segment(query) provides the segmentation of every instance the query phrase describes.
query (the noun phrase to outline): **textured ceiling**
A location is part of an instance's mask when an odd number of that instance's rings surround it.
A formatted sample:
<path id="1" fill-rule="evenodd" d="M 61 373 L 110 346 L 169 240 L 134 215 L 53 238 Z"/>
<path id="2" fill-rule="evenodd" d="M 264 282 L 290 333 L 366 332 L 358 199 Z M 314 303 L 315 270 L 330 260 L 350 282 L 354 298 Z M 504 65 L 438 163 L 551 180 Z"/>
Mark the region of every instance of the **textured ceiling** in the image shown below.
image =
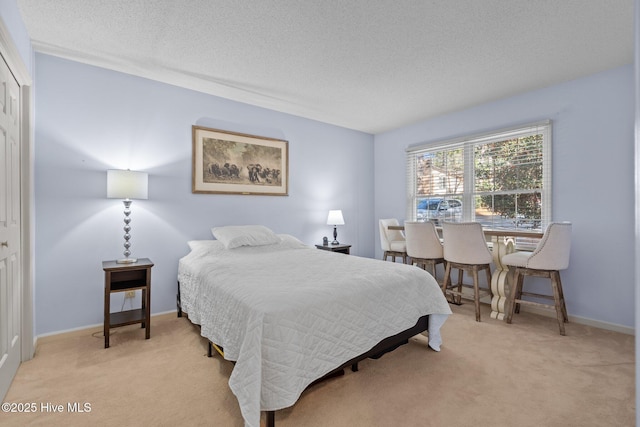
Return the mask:
<path id="1" fill-rule="evenodd" d="M 37 51 L 181 86 L 235 100 L 371 133 L 378 133 L 454 111 L 627 64 L 633 63 L 633 0 L 187 0 L 17 0 L 24 21 Z"/>

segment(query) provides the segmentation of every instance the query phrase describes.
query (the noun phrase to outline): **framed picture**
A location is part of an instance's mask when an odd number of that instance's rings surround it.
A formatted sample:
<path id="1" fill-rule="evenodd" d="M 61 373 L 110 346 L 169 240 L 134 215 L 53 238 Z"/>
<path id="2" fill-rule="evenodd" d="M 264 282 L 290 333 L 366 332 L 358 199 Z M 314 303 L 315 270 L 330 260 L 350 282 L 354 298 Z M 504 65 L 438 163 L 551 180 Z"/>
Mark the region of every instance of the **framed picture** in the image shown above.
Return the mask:
<path id="1" fill-rule="evenodd" d="M 193 142 L 192 193 L 219 193 L 253 195 L 271 195 L 288 196 L 288 141 L 201 127 L 193 125 L 192 130 Z"/>

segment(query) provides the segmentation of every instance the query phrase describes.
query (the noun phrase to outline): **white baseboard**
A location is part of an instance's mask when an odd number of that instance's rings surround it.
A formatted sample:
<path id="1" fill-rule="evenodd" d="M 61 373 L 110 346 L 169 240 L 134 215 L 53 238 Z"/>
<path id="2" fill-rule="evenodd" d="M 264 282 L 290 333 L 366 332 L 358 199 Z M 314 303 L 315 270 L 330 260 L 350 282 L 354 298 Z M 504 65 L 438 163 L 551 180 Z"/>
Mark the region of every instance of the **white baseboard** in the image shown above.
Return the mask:
<path id="1" fill-rule="evenodd" d="M 635 328 L 629 327 L 622 325 L 606 322 L 569 314 L 569 321 L 575 323 L 612 331 L 631 335 L 635 335 Z M 521 311 L 524 311 L 556 319 L 556 312 L 551 310 L 547 310 L 535 307 L 521 305 Z"/>
<path id="2" fill-rule="evenodd" d="M 103 323 L 99 323 L 97 324 L 93 324 L 65 330 L 56 331 L 38 335 L 34 339 L 34 348 L 36 348 L 37 342 L 39 338 L 44 338 L 63 334 L 74 333 L 90 329 L 98 328 L 103 329 Z M 158 313 L 151 314 L 151 318 L 152 318 L 169 314 L 173 314 L 177 313 L 177 309 L 167 311 Z"/>
<path id="3" fill-rule="evenodd" d="M 631 327 L 592 319 L 579 316 L 569 315 L 570 322 L 576 323 L 630 335 L 635 335 L 635 329 Z M 34 337 L 34 349 L 36 349 L 39 338 L 81 331 L 98 327 L 102 328 L 103 324 L 99 322 L 99 324 L 90 325 L 66 330 L 53 332 L 39 335 Z M 523 305 L 521 308 L 522 311 L 528 312 L 552 318 L 556 317 L 555 311 L 547 310 Z M 158 313 L 152 314 L 151 318 L 158 316 L 169 314 L 177 313 L 176 309 Z M 490 301 L 482 301 L 487 299 L 486 298 L 482 298 L 481 303 L 490 305 Z"/>
<path id="4" fill-rule="evenodd" d="M 80 327 L 63 330 L 51 332 L 46 333 L 38 335 L 35 340 L 52 336 L 70 333 L 81 331 L 88 329 L 92 329 L 98 327 L 102 328 L 103 327 L 103 323 L 98 323 L 100 324 L 95 324 L 83 326 Z"/>
<path id="5" fill-rule="evenodd" d="M 573 315 L 569 314 L 569 321 L 575 323 L 598 328 L 626 334 L 629 335 L 635 335 L 635 328 L 603 321 Z M 556 319 L 556 312 L 553 310 L 547 310 L 543 308 L 525 305 L 521 305 L 521 311 L 528 312 L 539 315 Z M 487 297 L 483 297 L 480 299 L 481 303 L 491 305 L 491 300 Z M 462 292 L 470 292 L 471 291 L 465 288 Z M 469 298 L 472 298 L 472 294 L 469 293 Z"/>

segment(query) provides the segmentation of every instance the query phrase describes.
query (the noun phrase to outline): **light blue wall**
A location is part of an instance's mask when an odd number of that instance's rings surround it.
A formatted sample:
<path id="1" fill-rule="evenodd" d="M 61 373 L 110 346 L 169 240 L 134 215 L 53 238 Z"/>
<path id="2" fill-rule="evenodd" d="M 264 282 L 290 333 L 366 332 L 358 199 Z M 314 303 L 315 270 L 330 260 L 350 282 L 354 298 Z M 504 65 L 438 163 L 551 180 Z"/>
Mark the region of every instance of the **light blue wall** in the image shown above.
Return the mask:
<path id="1" fill-rule="evenodd" d="M 588 77 L 450 114 L 375 136 L 375 218 L 393 217 L 405 220 L 405 149 L 410 145 L 437 141 L 545 119 L 553 119 L 553 219 L 573 221 L 572 251 L 569 269 L 562 273 L 563 283 L 569 314 L 634 328 L 634 156 L 633 133 L 634 128 L 633 67 L 626 66 Z M 379 239 L 376 231 L 376 256 L 380 258 Z"/>
<path id="2" fill-rule="evenodd" d="M 234 224 L 264 224 L 279 233 L 289 233 L 309 244 L 319 243 L 333 231 L 326 223 L 328 209 L 343 209 L 346 225 L 339 228 L 339 240 L 353 244 L 353 254 L 373 256 L 373 136 L 368 134 L 247 105 L 120 73 L 36 53 L 35 68 L 35 106 L 36 286 L 36 334 L 43 334 L 101 323 L 103 319 L 103 273 L 100 261 L 122 257 L 123 202 L 106 198 L 106 169 L 127 168 L 149 172 L 149 199 L 132 202 L 132 250 L 134 256 L 149 257 L 156 263 L 152 273 L 152 311 L 156 313 L 175 309 L 176 282 L 178 259 L 188 252 L 187 240 L 211 238 L 210 227 Z M 191 193 L 192 128 L 194 124 L 288 140 L 289 146 L 290 187 L 288 197 L 196 194 Z M 119 309 L 124 297 L 121 293 L 113 302 Z"/>
<path id="3" fill-rule="evenodd" d="M 555 220 L 569 220 L 575 223 L 571 265 L 563 275 L 569 314 L 630 327 L 634 326 L 633 283 L 633 107 L 631 66 L 622 68 L 441 117 L 375 136 L 340 128 L 50 56 L 36 54 L 36 291 L 37 334 L 41 334 L 101 323 L 102 283 L 101 260 L 119 257 L 122 250 L 122 205 L 105 197 L 105 170 L 112 167 L 145 170 L 150 174 L 150 200 L 133 202 L 133 252 L 154 259 L 152 305 L 154 313 L 173 309 L 177 259 L 186 253 L 186 240 L 209 238 L 212 225 L 262 223 L 279 232 L 292 233 L 311 245 L 332 232 L 324 223 L 327 209 L 343 208 L 347 225 L 339 229 L 340 240 L 353 243 L 355 254 L 381 257 L 376 218 L 405 216 L 405 148 L 412 144 L 445 139 L 548 118 L 553 119 L 553 214 Z M 209 195 L 191 194 L 191 125 L 195 124 L 289 140 L 291 183 L 289 197 Z"/>

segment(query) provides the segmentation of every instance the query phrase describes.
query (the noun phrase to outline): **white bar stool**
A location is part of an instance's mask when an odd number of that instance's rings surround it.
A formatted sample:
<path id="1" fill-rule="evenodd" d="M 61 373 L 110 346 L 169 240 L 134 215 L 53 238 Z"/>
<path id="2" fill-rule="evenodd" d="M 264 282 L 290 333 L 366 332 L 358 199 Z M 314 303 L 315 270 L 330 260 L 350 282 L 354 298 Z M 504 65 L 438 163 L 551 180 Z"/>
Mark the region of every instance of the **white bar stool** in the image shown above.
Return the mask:
<path id="1" fill-rule="evenodd" d="M 548 225 L 542 238 L 533 252 L 516 252 L 506 255 L 502 259 L 503 264 L 515 267 L 514 285 L 508 299 L 507 312 L 505 318 L 506 323 L 511 324 L 514 312 L 519 312 L 520 305 L 523 304 L 553 309 L 555 308 L 560 334 L 565 335 L 564 323 L 568 323 L 568 316 L 559 271 L 568 268 L 569 262 L 572 224 L 568 222 L 555 222 Z M 523 282 L 524 276 L 534 276 L 550 278 L 553 296 L 527 292 L 523 292 Z M 554 305 L 544 304 L 538 302 L 521 299 L 525 296 L 554 300 Z"/>
<path id="2" fill-rule="evenodd" d="M 406 245 L 406 251 L 411 264 L 415 264 L 427 271 L 427 266 L 435 279 L 436 277 L 436 265 L 445 263 L 443 251 L 443 246 L 440 240 L 433 222 L 428 221 L 426 222 L 404 222 Z"/>
<path id="3" fill-rule="evenodd" d="M 400 230 L 389 230 L 388 226 L 399 226 L 398 220 L 394 218 L 389 219 L 380 219 L 379 222 L 380 237 L 382 250 L 384 251 L 383 256 L 383 260 L 387 260 L 390 255 L 394 263 L 396 261 L 396 257 L 402 257 L 403 263 L 407 264 L 406 241 L 405 237 Z"/>
<path id="4" fill-rule="evenodd" d="M 461 297 L 468 298 L 462 291 L 463 287 L 473 289 L 473 299 L 475 303 L 476 321 L 481 322 L 480 307 L 480 297 L 485 295 L 492 296 L 491 289 L 491 273 L 490 264 L 492 260 L 492 255 L 487 246 L 485 238 L 481 224 L 476 222 L 459 223 L 446 222 L 442 224 L 444 248 L 444 256 L 446 263 L 445 276 L 442 288 L 446 298 L 447 294 L 453 295 L 451 303 L 460 304 Z M 486 270 L 487 288 L 480 288 L 477 273 L 482 270 Z M 471 272 L 473 280 L 473 285 L 463 284 L 463 271 Z M 457 284 L 451 284 L 451 268 L 459 268 Z"/>

